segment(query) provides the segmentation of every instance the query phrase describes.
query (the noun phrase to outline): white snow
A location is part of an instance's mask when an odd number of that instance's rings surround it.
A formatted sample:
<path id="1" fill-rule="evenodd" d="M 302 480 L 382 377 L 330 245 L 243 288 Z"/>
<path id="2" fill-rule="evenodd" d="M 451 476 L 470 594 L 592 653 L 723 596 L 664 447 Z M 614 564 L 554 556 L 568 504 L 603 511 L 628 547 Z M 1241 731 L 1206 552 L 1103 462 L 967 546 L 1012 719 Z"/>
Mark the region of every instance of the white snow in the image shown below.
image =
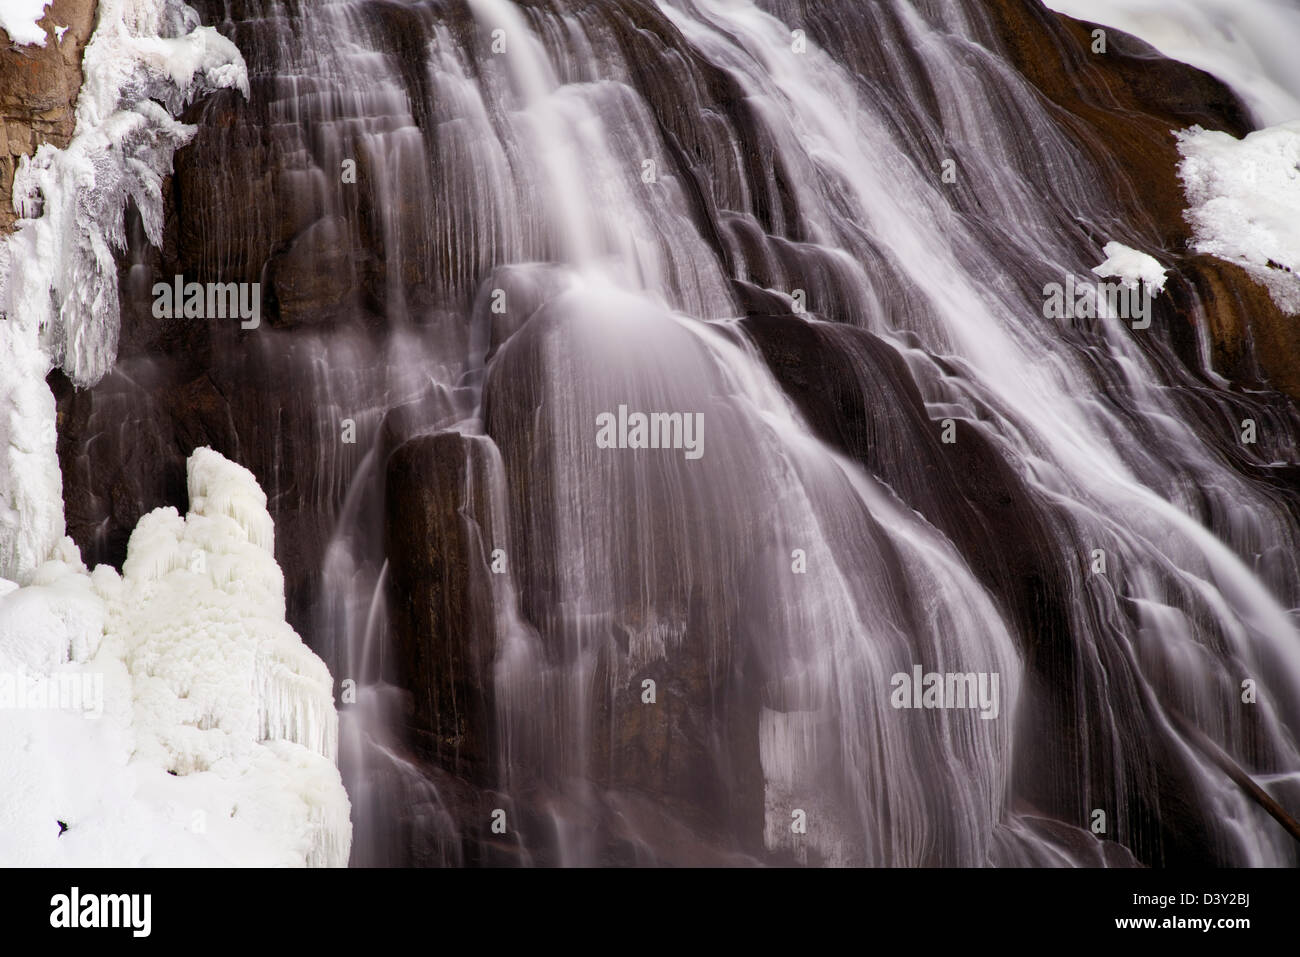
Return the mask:
<path id="1" fill-rule="evenodd" d="M 1267 287 L 1278 306 L 1293 315 L 1300 313 L 1300 121 L 1254 132 L 1239 140 L 1227 134 L 1194 127 L 1177 135 L 1182 159 L 1179 169 L 1189 206 L 1186 216 L 1193 229 L 1194 249 L 1240 265 Z"/>
<path id="2" fill-rule="evenodd" d="M 199 27 L 196 13 L 177 0 L 100 0 L 96 30 L 82 57 L 84 80 L 77 103 L 75 136 L 65 150 L 43 145 L 32 158 L 23 157 L 15 176 L 13 199 L 21 219 L 14 235 L 0 242 L 0 433 L 0 575 L 21 581 L 50 555 L 63 534 L 61 483 L 55 449 L 55 404 L 44 380 L 51 367 L 60 367 L 82 388 L 99 380 L 115 361 L 120 318 L 114 250 L 124 245 L 123 211 L 128 197 L 136 202 L 151 242 L 162 242 L 161 182 L 171 168 L 174 150 L 190 141 L 196 130 L 171 116 L 203 89 L 234 86 L 247 94 L 246 68 L 237 48 L 211 28 Z"/>
<path id="3" fill-rule="evenodd" d="M 1292 0 L 1044 0 L 1047 6 L 1067 16 L 1115 28 L 1144 40 L 1167 57 L 1182 61 L 1213 75 L 1233 89 L 1263 125 L 1272 125 L 1300 118 L 1300 59 L 1295 55 L 1300 46 L 1300 6 Z"/>
<path id="4" fill-rule="evenodd" d="M 4 31 L 14 44 L 45 46 L 46 40 L 46 31 L 36 23 L 44 17 L 49 0 L 0 0 L 0 30 Z"/>
<path id="5" fill-rule="evenodd" d="M 1153 257 L 1117 242 L 1113 241 L 1106 244 L 1103 251 L 1108 258 L 1097 266 L 1092 268 L 1092 272 L 1102 277 L 1119 279 L 1128 288 L 1137 288 L 1141 282 L 1150 290 L 1163 291 L 1167 270 Z"/>
<path id="6" fill-rule="evenodd" d="M 13 318 L 0 319 L 0 577 L 23 578 L 51 554 L 64 532 L 62 488 L 56 449 L 55 400 L 44 379 L 51 365 L 45 351 L 41 348 L 34 328 Z M 4 269 L 4 246 L 0 244 L 0 272 Z"/>
<path id="7" fill-rule="evenodd" d="M 28 587 L 0 587 L 0 676 L 91 675 L 102 688 L 99 719 L 89 709 L 16 708 L 0 694 L 0 859 L 11 865 L 109 866 L 164 865 L 345 865 L 350 845 L 350 806 L 334 761 L 338 730 L 330 673 L 284 621 L 283 577 L 272 556 L 273 530 L 263 494 L 249 471 L 203 447 L 188 460 L 189 515 L 182 517 L 172 508 L 158 509 L 141 519 L 131 538 L 122 574 L 102 565 L 89 575 L 66 539 L 57 558 L 41 566 Z"/>
<path id="8" fill-rule="evenodd" d="M 18 231 L 0 244 L 0 863 L 8 865 L 346 865 L 350 844 L 349 802 L 334 762 L 338 730 L 331 675 L 284 620 L 283 576 L 273 557 L 274 530 L 263 493 L 250 472 L 205 448 L 188 460 L 189 513 L 160 508 L 141 519 L 131 538 L 122 575 L 104 565 L 88 573 L 64 528 L 53 397 L 44 378 L 57 365 L 80 387 L 95 383 L 115 362 L 119 317 L 114 249 L 123 246 L 123 207 L 129 196 L 140 208 L 150 240 L 162 240 L 161 178 L 171 169 L 173 152 L 196 132 L 172 117 L 201 89 L 248 86 L 239 51 L 177 0 L 100 0 L 97 29 L 85 52 L 74 139 L 64 151 L 46 145 L 20 165 L 13 185 Z M 6 18 L 20 9 L 13 0 L 1 0 Z"/>

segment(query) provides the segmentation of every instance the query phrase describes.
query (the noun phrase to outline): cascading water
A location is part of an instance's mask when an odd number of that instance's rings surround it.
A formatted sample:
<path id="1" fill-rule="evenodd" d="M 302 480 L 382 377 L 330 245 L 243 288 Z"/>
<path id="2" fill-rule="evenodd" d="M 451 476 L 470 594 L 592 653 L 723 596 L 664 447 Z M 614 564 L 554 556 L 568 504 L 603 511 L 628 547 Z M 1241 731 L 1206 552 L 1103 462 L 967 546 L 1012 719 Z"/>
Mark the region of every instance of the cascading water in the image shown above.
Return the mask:
<path id="1" fill-rule="evenodd" d="M 201 134 L 177 165 L 179 251 L 132 246 L 137 304 L 155 271 L 265 283 L 275 311 L 261 330 L 222 327 L 126 355 L 101 386 L 100 427 L 200 436 L 253 470 L 268 493 L 297 625 L 341 685 L 340 767 L 353 804 L 354 864 L 408 863 L 1296 864 L 1297 844 L 1217 763 L 1202 737 L 1247 769 L 1291 815 L 1300 811 L 1300 500 L 1279 463 L 1296 461 L 1300 419 L 1291 403 L 1235 393 L 1186 367 L 1168 326 L 1176 317 L 1166 293 L 1146 334 L 1116 318 L 1044 319 L 1043 285 L 1090 272 L 1110 239 L 1164 256 L 1153 225 L 1123 217 L 1099 183 L 1124 174 L 1104 152 L 1081 150 L 1077 133 L 1010 64 L 991 15 L 977 4 L 683 1 L 210 2 L 199 13 L 239 46 L 249 66 L 249 103 L 215 97 L 195 109 Z M 895 677 L 917 669 L 997 678 L 986 708 L 899 708 Z M 701 423 L 692 448 L 602 448 L 597 426 L 639 412 Z M 194 421 L 170 422 L 150 390 L 157 380 L 199 397 Z M 123 467 L 129 500 L 151 508 L 167 477 Z M 1245 413 L 1259 423 L 1259 451 L 1226 451 Z M 1109 822 L 1099 842 L 1088 832 L 1098 808 Z M 91 507 L 86 528 L 110 524 Z"/>

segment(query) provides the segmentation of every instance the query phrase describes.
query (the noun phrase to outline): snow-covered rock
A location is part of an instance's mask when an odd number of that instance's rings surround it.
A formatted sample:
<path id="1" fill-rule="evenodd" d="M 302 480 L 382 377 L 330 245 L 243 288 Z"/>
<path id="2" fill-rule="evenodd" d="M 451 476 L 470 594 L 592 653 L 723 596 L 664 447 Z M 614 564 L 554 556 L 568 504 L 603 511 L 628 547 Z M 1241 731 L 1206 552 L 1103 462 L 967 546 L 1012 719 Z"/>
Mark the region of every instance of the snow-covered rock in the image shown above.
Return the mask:
<path id="1" fill-rule="evenodd" d="M 0 0 L 0 30 L 4 31 L 14 44 L 44 46 L 46 42 L 46 31 L 37 24 L 45 15 L 49 0 Z"/>
<path id="2" fill-rule="evenodd" d="M 1300 121 L 1249 133 L 1241 140 L 1221 132 L 1194 127 L 1177 135 L 1182 159 L 1179 169 L 1189 205 L 1186 216 L 1193 229 L 1194 249 L 1240 265 L 1267 287 L 1278 306 L 1289 313 L 1300 314 Z"/>
<path id="3" fill-rule="evenodd" d="M 246 67 L 237 48 L 211 28 L 198 26 L 197 14 L 178 0 L 100 0 L 96 29 L 82 59 L 83 82 L 76 108 L 76 134 L 64 150 L 45 143 L 32 158 L 23 157 L 14 180 L 14 205 L 20 217 L 15 234 L 0 242 L 0 495 L 0 576 L 22 581 L 50 555 L 63 535 L 62 488 L 55 445 L 55 402 L 44 380 L 51 368 L 60 367 L 82 388 L 98 381 L 115 362 L 120 320 L 115 253 L 125 242 L 123 214 L 127 199 L 135 200 L 151 242 L 162 242 L 162 178 L 171 170 L 174 151 L 191 139 L 197 129 L 173 118 L 198 93 L 221 86 L 247 91 Z"/>
<path id="4" fill-rule="evenodd" d="M 1149 291 L 1163 291 L 1167 271 L 1154 257 L 1117 242 L 1113 241 L 1106 244 L 1103 251 L 1107 259 L 1092 269 L 1093 273 L 1105 278 L 1116 278 L 1127 288 L 1137 288 L 1143 283 Z"/>
<path id="5" fill-rule="evenodd" d="M 345 865 L 350 847 L 350 806 L 334 761 L 338 729 L 330 673 L 284 620 L 283 576 L 273 557 L 273 527 L 264 495 L 250 472 L 208 449 L 198 449 L 188 461 L 189 513 L 183 517 L 170 507 L 143 516 L 131 538 L 121 576 L 105 565 L 88 574 L 67 539 L 58 558 L 42 565 L 29 586 L 0 588 L 0 863 L 23 865 Z M 81 689 L 80 701 L 18 700 L 40 684 Z"/>

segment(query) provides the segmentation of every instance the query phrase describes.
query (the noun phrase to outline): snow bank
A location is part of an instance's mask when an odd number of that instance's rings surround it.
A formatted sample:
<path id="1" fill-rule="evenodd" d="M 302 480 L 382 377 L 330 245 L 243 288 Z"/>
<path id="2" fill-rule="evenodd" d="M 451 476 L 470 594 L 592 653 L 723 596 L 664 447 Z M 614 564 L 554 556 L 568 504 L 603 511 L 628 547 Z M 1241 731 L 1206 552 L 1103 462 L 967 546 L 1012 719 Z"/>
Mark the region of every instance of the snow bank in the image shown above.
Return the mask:
<path id="1" fill-rule="evenodd" d="M 284 621 L 283 577 L 273 558 L 273 526 L 254 476 L 209 449 L 198 449 L 188 461 L 189 513 L 185 518 L 169 507 L 142 517 L 131 538 L 122 574 L 102 565 L 89 575 L 68 539 L 26 587 L 0 586 L 0 862 L 15 865 L 107 866 L 166 865 L 346 865 L 350 844 L 349 802 L 334 762 L 338 729 L 330 673 Z M 37 677 L 77 679 L 84 689 L 99 687 L 97 707 L 20 708 L 4 697 L 5 686 Z"/>
<path id="2" fill-rule="evenodd" d="M 84 53 L 75 136 L 64 151 L 44 144 L 33 157 L 21 160 L 14 181 L 14 205 L 20 217 L 15 234 L 0 242 L 0 477 L 0 576 L 22 581 L 51 554 L 64 532 L 60 479 L 55 448 L 55 404 L 44 381 L 50 369 L 59 365 L 79 387 L 94 384 L 115 362 L 120 319 L 114 250 L 125 245 L 123 213 L 128 197 L 139 207 L 150 241 L 162 242 L 161 182 L 172 166 L 173 153 L 196 132 L 172 116 L 200 91 L 233 86 L 247 93 L 246 69 L 237 48 L 210 28 L 199 27 L 196 13 L 177 0 L 100 0 L 96 29 Z"/>
<path id="3" fill-rule="evenodd" d="M 1182 159 L 1179 169 L 1189 206 L 1186 216 L 1193 229 L 1193 249 L 1240 265 L 1267 287 L 1278 306 L 1292 314 L 1300 313 L 1300 121 L 1247 134 L 1241 141 L 1225 133 L 1194 127 L 1177 135 Z"/>
<path id="4" fill-rule="evenodd" d="M 1154 257 L 1113 241 L 1106 244 L 1103 250 L 1108 259 L 1092 269 L 1093 273 L 1105 278 L 1117 278 L 1128 288 L 1137 288 L 1141 282 L 1150 290 L 1163 291 L 1167 271 Z"/>
<path id="5" fill-rule="evenodd" d="M 44 17 L 49 0 L 0 0 L 0 30 L 4 31 L 14 44 L 45 46 L 46 38 L 46 31 L 36 23 Z"/>

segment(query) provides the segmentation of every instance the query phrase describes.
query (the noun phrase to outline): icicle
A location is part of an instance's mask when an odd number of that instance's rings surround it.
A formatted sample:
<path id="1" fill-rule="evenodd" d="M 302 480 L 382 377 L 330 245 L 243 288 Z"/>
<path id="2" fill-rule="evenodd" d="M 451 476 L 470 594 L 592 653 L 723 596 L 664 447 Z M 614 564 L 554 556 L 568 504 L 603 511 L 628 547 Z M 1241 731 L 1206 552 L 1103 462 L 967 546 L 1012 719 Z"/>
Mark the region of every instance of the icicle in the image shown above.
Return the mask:
<path id="1" fill-rule="evenodd" d="M 83 85 L 77 101 L 75 136 L 64 150 L 43 144 L 33 157 L 22 157 L 13 182 L 13 203 L 20 218 L 16 233 L 0 242 L 0 386 L 0 574 L 21 581 L 48 556 L 63 535 L 62 488 L 55 448 L 55 404 L 44 379 L 51 368 L 62 367 L 75 385 L 95 384 L 115 362 L 120 323 L 115 251 L 125 246 L 123 211 L 129 198 L 138 206 L 149 240 L 162 244 L 162 180 L 171 170 L 174 151 L 191 140 L 196 130 L 172 117 L 202 91 L 225 87 L 248 92 L 246 67 L 237 48 L 211 28 L 199 27 L 196 13 L 178 0 L 100 0 L 96 30 L 82 57 Z"/>
<path id="2" fill-rule="evenodd" d="M 292 642 L 279 641 L 269 648 L 260 646 L 255 663 L 259 740 L 289 740 L 332 760 L 337 759 L 338 719 L 330 692 L 330 676 L 321 661 L 300 643 L 294 634 Z"/>

